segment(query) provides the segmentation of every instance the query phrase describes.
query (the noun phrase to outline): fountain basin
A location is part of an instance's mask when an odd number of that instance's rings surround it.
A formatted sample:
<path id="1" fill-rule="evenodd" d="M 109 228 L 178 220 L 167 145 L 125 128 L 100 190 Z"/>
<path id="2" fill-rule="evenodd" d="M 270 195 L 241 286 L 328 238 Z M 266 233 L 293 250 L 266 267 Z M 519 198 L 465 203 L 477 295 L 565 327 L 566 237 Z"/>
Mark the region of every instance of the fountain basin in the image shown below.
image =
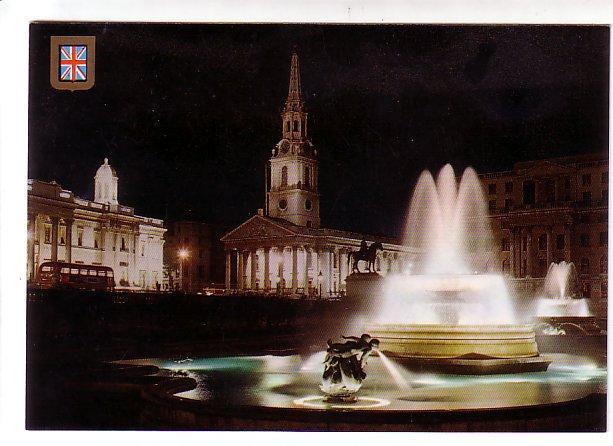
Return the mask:
<path id="1" fill-rule="evenodd" d="M 368 324 L 367 332 L 381 341 L 380 348 L 387 356 L 405 358 L 457 358 L 474 356 L 500 359 L 507 358 L 528 358 L 538 356 L 538 350 L 535 338 L 535 333 L 531 325 L 468 325 L 422 324 Z"/>

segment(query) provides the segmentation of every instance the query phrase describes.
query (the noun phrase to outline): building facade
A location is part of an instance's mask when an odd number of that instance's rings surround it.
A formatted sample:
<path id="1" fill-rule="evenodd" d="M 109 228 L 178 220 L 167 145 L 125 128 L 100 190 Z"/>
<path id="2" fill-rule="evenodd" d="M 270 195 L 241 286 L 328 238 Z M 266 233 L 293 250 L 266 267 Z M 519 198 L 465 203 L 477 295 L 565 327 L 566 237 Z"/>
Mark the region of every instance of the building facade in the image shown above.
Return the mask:
<path id="1" fill-rule="evenodd" d="M 308 115 L 302 95 L 298 55 L 294 52 L 291 57 L 289 91 L 281 116 L 281 139 L 272 150 L 264 209 L 221 238 L 225 248 L 225 289 L 232 289 L 309 295 L 332 296 L 345 290 L 347 276 L 351 273 L 347 253 L 360 249 L 360 239 L 365 238 L 370 242 L 381 242 L 384 250 L 379 252 L 375 270 L 383 275 L 393 271 L 401 271 L 410 256 L 409 250 L 394 239 L 360 234 L 321 227 L 319 201 L 317 151 L 309 138 L 308 125 Z"/>
<path id="2" fill-rule="evenodd" d="M 593 154 L 582 156 L 548 159 L 516 163 L 510 171 L 484 174 L 480 176 L 484 186 L 494 233 L 501 249 L 501 269 L 511 277 L 525 280 L 544 278 L 551 263 L 564 260 L 575 264 L 584 297 L 607 298 L 608 241 L 608 159 L 606 154 Z"/>
<path id="3" fill-rule="evenodd" d="M 115 284 L 118 289 L 152 290 L 162 283 L 164 230 L 163 220 L 135 215 L 133 207 L 118 204 L 118 177 L 106 158 L 94 177 L 95 186 L 94 201 L 79 198 L 56 183 L 28 179 L 28 242 L 27 269 L 29 282 L 35 282 L 40 264 L 46 261 L 59 261 L 79 264 L 108 266 L 114 269 Z"/>
<path id="4" fill-rule="evenodd" d="M 172 290 L 181 290 L 192 293 L 202 292 L 207 288 L 224 288 L 224 254 L 223 247 L 219 240 L 225 231 L 220 226 L 194 221 L 177 221 L 169 223 L 164 246 L 164 259 L 165 267 L 168 272 L 168 288 Z"/>

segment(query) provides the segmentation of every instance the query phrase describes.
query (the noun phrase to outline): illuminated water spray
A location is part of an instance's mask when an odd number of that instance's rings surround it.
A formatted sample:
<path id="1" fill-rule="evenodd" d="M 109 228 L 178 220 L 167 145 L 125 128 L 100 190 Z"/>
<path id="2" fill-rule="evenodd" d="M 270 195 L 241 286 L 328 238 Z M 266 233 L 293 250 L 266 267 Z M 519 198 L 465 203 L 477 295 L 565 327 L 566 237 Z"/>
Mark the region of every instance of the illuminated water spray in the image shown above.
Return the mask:
<path id="1" fill-rule="evenodd" d="M 498 261 L 485 198 L 476 171 L 467 167 L 458 183 L 452 167 L 447 165 L 439 172 L 436 182 L 429 170 L 422 173 L 415 188 L 406 218 L 404 244 L 413 250 L 414 256 L 409 268 L 401 274 L 387 277 L 385 292 L 385 302 L 376 323 L 474 325 L 515 323 L 514 314 L 504 279 L 496 272 Z"/>

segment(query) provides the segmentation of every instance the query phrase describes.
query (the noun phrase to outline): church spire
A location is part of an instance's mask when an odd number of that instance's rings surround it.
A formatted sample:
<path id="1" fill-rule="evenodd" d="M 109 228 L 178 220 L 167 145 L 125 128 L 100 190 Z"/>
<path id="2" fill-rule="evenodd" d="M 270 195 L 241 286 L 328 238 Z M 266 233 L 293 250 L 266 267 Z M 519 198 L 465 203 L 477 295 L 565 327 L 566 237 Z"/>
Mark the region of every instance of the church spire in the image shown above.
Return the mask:
<path id="1" fill-rule="evenodd" d="M 290 77 L 288 97 L 286 103 L 294 102 L 295 101 L 302 102 L 302 98 L 300 76 L 299 60 L 295 47 L 292 52 L 291 59 Z"/>

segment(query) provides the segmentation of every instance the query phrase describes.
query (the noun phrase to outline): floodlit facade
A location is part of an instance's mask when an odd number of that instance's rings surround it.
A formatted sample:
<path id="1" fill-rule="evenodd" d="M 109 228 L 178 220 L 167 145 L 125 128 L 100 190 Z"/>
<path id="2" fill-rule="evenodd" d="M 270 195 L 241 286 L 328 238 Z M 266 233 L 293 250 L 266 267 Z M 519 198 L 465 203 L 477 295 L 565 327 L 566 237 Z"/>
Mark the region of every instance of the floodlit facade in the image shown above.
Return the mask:
<path id="1" fill-rule="evenodd" d="M 370 243 L 381 242 L 384 249 L 379 251 L 375 266 L 376 272 L 383 275 L 393 271 L 401 271 L 409 258 L 408 249 L 391 238 L 372 236 L 321 227 L 318 185 L 318 152 L 309 138 L 307 113 L 302 94 L 298 55 L 294 52 L 291 59 L 289 90 L 284 109 L 281 114 L 282 138 L 272 151 L 267 178 L 265 207 L 241 225 L 221 238 L 225 248 L 225 289 L 233 289 L 308 295 L 333 296 L 345 291 L 347 275 L 351 274 L 348 253 L 359 250 L 361 238 L 365 238 Z"/>
<path id="2" fill-rule="evenodd" d="M 480 176 L 483 183 L 495 236 L 501 248 L 501 269 L 511 277 L 527 280 L 544 277 L 551 262 L 575 262 L 584 297 L 607 298 L 608 196 L 609 190 L 608 157 L 605 153 L 516 163 L 510 171 L 484 174 Z"/>
<path id="3" fill-rule="evenodd" d="M 106 158 L 94 177 L 95 185 L 94 201 L 79 198 L 56 183 L 28 179 L 28 242 L 27 269 L 29 282 L 35 282 L 40 264 L 46 261 L 60 261 L 88 265 L 101 265 L 113 268 L 117 289 L 153 290 L 162 284 L 164 229 L 163 220 L 135 215 L 134 208 L 118 204 L 118 177 Z"/>

